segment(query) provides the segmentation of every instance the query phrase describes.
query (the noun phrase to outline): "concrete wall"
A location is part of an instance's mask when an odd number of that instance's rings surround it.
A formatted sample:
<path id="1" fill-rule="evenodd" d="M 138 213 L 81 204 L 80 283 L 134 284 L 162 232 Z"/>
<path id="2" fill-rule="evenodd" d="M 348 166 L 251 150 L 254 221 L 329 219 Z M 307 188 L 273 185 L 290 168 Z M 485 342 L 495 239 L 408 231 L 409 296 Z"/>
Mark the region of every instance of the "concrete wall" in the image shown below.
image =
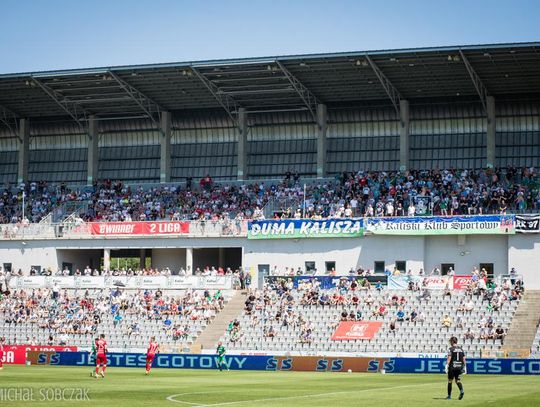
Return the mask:
<path id="1" fill-rule="evenodd" d="M 57 257 L 58 267 L 62 268 L 61 267 L 64 262 L 73 264 L 72 272 L 78 269 L 82 272 L 88 265 L 93 269 L 97 268 L 98 270 L 100 267 L 100 261 L 103 256 L 103 252 L 100 250 L 67 250 L 57 250 Z"/>
<path id="2" fill-rule="evenodd" d="M 507 274 L 509 270 L 508 265 L 507 240 L 508 236 L 431 236 L 426 238 L 425 254 L 424 263 L 426 271 L 432 270 L 435 266 L 439 267 L 441 263 L 455 263 L 454 269 L 457 274 L 469 274 L 473 268 L 481 263 L 494 263 L 494 274 Z"/>
<path id="3" fill-rule="evenodd" d="M 219 248 L 237 248 L 243 250 L 242 266 L 253 271 L 254 282 L 257 278 L 257 266 L 262 263 L 282 267 L 304 268 L 306 261 L 314 261 L 320 274 L 324 273 L 326 261 L 335 261 L 338 273 L 347 273 L 352 266 L 373 269 L 375 261 L 384 261 L 386 268 L 392 269 L 397 261 L 407 261 L 407 267 L 416 272 L 421 268 L 428 270 L 443 263 L 454 263 L 457 274 L 466 274 L 481 263 L 493 263 L 495 274 L 506 274 L 512 266 L 525 276 L 525 282 L 528 287 L 540 289 L 540 273 L 537 269 L 540 262 L 540 235 L 474 236 L 463 237 L 451 236 L 405 237 L 370 236 L 356 239 L 349 238 L 261 240 L 248 240 L 244 238 L 156 238 L 64 240 L 27 240 L 24 245 L 21 241 L 0 241 L 0 263 L 12 263 L 15 270 L 20 268 L 27 273 L 33 264 L 54 269 L 61 267 L 62 262 L 72 262 L 75 268 L 84 269 L 91 259 L 98 264 L 103 248 L 118 249 L 152 248 L 154 267 L 179 267 L 185 265 L 185 247 L 194 247 L 194 267 L 219 264 Z M 228 258 L 226 253 L 224 257 L 226 263 Z"/>
<path id="4" fill-rule="evenodd" d="M 341 273 L 347 273 L 351 267 L 356 268 L 360 267 L 374 269 L 374 261 L 384 261 L 386 268 L 393 269 L 396 261 L 407 261 L 407 267 L 417 271 L 423 266 L 424 248 L 424 237 L 408 237 L 404 238 L 392 237 L 370 237 L 359 239 L 344 238 L 328 239 L 297 239 L 275 240 L 255 240 L 247 241 L 244 252 L 244 266 L 249 267 L 261 264 L 268 264 L 273 268 L 274 264 L 281 268 L 285 267 L 304 268 L 306 261 L 315 261 L 319 275 L 325 272 L 325 262 L 332 261 L 336 262 L 336 272 Z"/>
<path id="5" fill-rule="evenodd" d="M 172 249 L 157 249 L 152 249 L 152 266 L 155 268 L 162 269 L 168 267 L 170 268 L 172 272 L 177 272 L 181 267 L 186 268 L 186 248 Z"/>
<path id="6" fill-rule="evenodd" d="M 508 256 L 508 266 L 516 269 L 517 273 L 523 275 L 525 283 L 528 288 L 540 289 L 540 235 L 536 234 L 517 234 L 508 238 L 508 246 L 507 250 Z"/>

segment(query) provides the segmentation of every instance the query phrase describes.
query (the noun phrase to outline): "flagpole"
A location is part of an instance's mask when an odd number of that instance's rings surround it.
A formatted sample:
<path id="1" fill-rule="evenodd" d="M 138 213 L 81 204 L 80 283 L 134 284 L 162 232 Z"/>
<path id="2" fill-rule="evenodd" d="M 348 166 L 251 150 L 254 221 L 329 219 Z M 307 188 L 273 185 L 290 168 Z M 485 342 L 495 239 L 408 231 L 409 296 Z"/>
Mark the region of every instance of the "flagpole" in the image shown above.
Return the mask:
<path id="1" fill-rule="evenodd" d="M 306 185 L 304 182 L 304 186 L 303 203 L 303 218 L 305 219 L 306 202 Z"/>

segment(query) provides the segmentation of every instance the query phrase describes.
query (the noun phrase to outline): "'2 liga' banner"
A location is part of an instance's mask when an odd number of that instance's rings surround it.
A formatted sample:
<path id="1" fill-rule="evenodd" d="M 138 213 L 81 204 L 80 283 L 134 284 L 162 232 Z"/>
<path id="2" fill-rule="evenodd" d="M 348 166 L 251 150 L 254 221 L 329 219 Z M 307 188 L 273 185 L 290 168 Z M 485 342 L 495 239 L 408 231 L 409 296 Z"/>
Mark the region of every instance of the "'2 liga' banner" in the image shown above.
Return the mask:
<path id="1" fill-rule="evenodd" d="M 173 221 L 164 221 L 160 222 L 102 222 L 88 224 L 89 231 L 93 235 L 164 235 L 185 234 L 189 234 L 189 222 Z"/>
<path id="2" fill-rule="evenodd" d="M 459 235 L 482 234 L 515 234 L 515 215 L 484 215 L 482 216 L 465 216 L 443 217 L 405 217 L 383 218 L 367 218 L 364 223 L 366 232 L 371 234 L 386 235 Z"/>
<path id="3" fill-rule="evenodd" d="M 340 237 L 357 237 L 362 236 L 363 232 L 362 219 L 339 219 L 317 220 L 303 220 L 289 219 L 287 220 L 274 220 L 256 221 L 248 223 L 248 239 L 271 239 L 294 238 L 317 238 Z"/>

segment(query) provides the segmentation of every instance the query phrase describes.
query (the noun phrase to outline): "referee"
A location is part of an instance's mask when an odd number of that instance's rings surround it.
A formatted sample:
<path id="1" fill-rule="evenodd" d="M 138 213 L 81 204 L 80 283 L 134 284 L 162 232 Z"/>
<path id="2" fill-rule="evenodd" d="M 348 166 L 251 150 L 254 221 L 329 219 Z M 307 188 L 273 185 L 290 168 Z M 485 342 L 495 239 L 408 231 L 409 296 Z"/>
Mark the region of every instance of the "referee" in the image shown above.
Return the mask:
<path id="1" fill-rule="evenodd" d="M 458 346 L 458 339 L 454 336 L 450 338 L 450 344 L 445 371 L 448 376 L 448 383 L 447 387 L 448 393 L 447 399 L 450 400 L 452 391 L 452 382 L 454 379 L 460 391 L 459 400 L 461 400 L 464 396 L 464 391 L 460 376 L 467 373 L 465 354 L 461 346 Z"/>

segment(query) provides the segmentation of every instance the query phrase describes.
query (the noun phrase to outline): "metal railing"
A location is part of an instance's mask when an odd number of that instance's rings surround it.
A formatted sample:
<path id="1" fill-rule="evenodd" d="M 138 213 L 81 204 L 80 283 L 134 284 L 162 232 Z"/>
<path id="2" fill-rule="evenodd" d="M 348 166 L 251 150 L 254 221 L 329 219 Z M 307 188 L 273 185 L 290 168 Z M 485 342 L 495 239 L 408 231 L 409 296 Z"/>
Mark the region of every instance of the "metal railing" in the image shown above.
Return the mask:
<path id="1" fill-rule="evenodd" d="M 67 222 L 43 224 L 12 224 L 0 225 L 0 236 L 3 240 L 62 239 L 128 238 L 149 236 L 158 237 L 247 237 L 247 221 L 186 221 L 181 223 L 188 225 L 185 231 L 161 233 L 157 227 L 155 233 L 147 228 L 134 228 L 133 233 L 99 232 L 99 227 L 109 223 L 89 222 L 87 223 L 71 219 Z M 124 225 L 129 224 L 145 225 L 158 224 L 167 224 L 168 221 L 148 222 L 123 222 Z"/>

